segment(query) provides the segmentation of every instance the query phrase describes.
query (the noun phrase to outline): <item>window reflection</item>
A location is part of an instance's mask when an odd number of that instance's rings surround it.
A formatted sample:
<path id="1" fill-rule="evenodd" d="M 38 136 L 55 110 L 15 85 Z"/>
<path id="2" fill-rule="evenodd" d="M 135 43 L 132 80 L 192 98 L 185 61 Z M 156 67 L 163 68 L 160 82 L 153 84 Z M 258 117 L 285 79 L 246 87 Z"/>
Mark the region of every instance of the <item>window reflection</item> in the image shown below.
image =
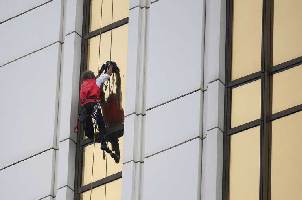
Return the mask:
<path id="1" fill-rule="evenodd" d="M 90 200 L 91 192 L 91 190 L 88 191 L 81 194 L 81 200 Z"/>
<path id="2" fill-rule="evenodd" d="M 84 148 L 83 163 L 83 168 L 82 185 L 86 185 L 92 182 L 94 182 L 98 180 L 117 173 L 121 171 L 122 169 L 122 162 L 116 163 L 112 157 L 108 154 L 104 154 L 100 149 L 100 145 L 98 143 L 94 144 L 91 144 Z M 123 152 L 123 137 L 119 138 L 119 143 L 120 151 Z M 123 153 L 121 153 L 121 161 L 123 158 Z M 109 145 L 111 145 L 110 142 Z"/>
<path id="3" fill-rule="evenodd" d="M 255 200 L 259 199 L 260 168 L 260 127 L 256 127 L 231 136 L 230 147 L 230 175 L 229 190 L 230 200 Z"/>
<path id="4" fill-rule="evenodd" d="M 117 179 L 119 180 L 114 181 L 85 192 L 81 195 L 81 200 L 117 200 L 121 199 L 121 193 L 122 181 L 121 179 Z"/>
<path id="5" fill-rule="evenodd" d="M 273 64 L 276 65 L 298 57 L 302 56 L 302 36 L 301 38 L 302 30 L 301 22 L 302 14 L 301 10 L 302 8 L 302 0 L 292 0 L 288 1 L 282 0 L 274 0 L 274 16 L 273 39 Z"/>
<path id="6" fill-rule="evenodd" d="M 83 163 L 83 173 L 82 171 L 83 176 L 82 181 L 82 185 L 86 185 L 99 179 L 106 177 L 106 164 L 107 166 L 106 160 L 103 156 L 103 152 L 100 149 L 100 145 L 98 144 L 91 144 L 84 148 Z"/>
<path id="7" fill-rule="evenodd" d="M 232 128 L 243 124 L 260 118 L 261 112 L 261 82 L 262 81 L 258 80 L 251 83 L 243 85 L 233 89 L 232 92 L 231 122 L 231 126 Z"/>
<path id="8" fill-rule="evenodd" d="M 105 98 L 108 98 L 109 94 L 109 88 L 113 93 L 117 94 L 117 88 L 121 89 L 121 106 L 124 107 L 125 87 L 125 79 L 127 63 L 128 33 L 128 25 L 124 25 L 117 28 L 106 32 L 92 38 L 88 39 L 87 60 L 87 68 L 97 74 L 103 63 L 110 60 L 115 61 L 120 70 L 121 86 L 117 87 L 117 75 L 111 77 L 109 81 L 105 82 L 102 88 L 105 94 Z M 119 132 L 115 132 L 114 134 L 108 136 L 108 146 L 116 150 L 116 152 L 120 151 L 120 162 L 116 163 L 109 153 L 105 153 L 101 151 L 99 143 L 89 145 L 83 148 L 82 186 L 92 183 L 122 171 L 123 141 L 123 133 Z M 89 31 L 93 31 L 111 24 L 127 17 L 128 17 L 129 5 L 129 0 L 90 0 Z M 121 179 L 120 179 L 85 192 L 81 194 L 81 199 L 84 200 L 117 200 L 121 199 Z M 123 122 L 113 125 L 117 127 L 114 127 L 107 120 L 108 129 L 114 129 L 123 126 Z M 108 102 L 102 101 L 103 105 Z M 112 11 L 112 2 L 113 4 L 113 14 Z"/>
<path id="9" fill-rule="evenodd" d="M 301 172 L 302 166 L 302 159 L 301 155 L 302 149 L 301 143 L 302 139 L 301 129 L 302 131 L 302 112 L 301 112 L 276 120 L 272 122 L 272 150 L 271 173 L 271 196 L 273 200 L 296 199 L 302 199 L 301 187 L 302 183 L 302 176 Z"/>
<path id="10" fill-rule="evenodd" d="M 101 42 L 100 40 L 100 36 L 92 37 L 94 38 L 89 39 L 88 48 L 88 69 L 94 71 L 96 75 L 101 66 L 101 63 L 105 63 L 106 61 L 110 59 L 110 50 L 112 60 L 116 62 L 120 70 L 121 81 L 122 99 L 122 107 L 124 104 L 125 80 L 125 76 L 127 63 L 127 57 L 128 35 L 127 36 L 128 26 L 124 25 L 112 31 L 112 47 L 111 44 L 111 35 L 110 31 L 105 33 L 101 35 Z M 83 155 L 83 172 L 82 185 L 86 185 L 106 177 L 117 173 L 122 170 L 123 142 L 123 137 L 121 137 L 120 133 L 117 133 L 117 137 L 119 138 L 113 137 L 108 138 L 108 146 L 112 149 L 114 145 L 119 149 L 121 158 L 119 163 L 116 163 L 113 158 L 109 154 L 104 152 L 100 150 L 100 146 L 98 143 L 89 145 L 84 148 Z M 115 86 L 116 77 L 112 76 L 108 82 L 104 83 L 104 87 L 102 89 L 104 90 L 106 99 L 109 95 L 109 90 L 112 90 L 115 94 L 116 84 Z"/>
<path id="11" fill-rule="evenodd" d="M 105 26 L 122 19 L 128 17 L 129 7 L 129 0 L 91 0 L 90 13 L 90 31 L 93 31 Z M 113 17 L 112 14 L 112 1 L 113 1 Z M 102 9 L 102 17 L 101 14 L 101 7 Z M 102 2 L 103 1 L 103 6 L 102 4 L 101 6 Z"/>
<path id="12" fill-rule="evenodd" d="M 292 68 L 282 72 L 273 75 L 273 103 L 272 107 L 273 113 L 275 113 L 289 108 L 297 105 L 302 104 L 302 92 L 300 92 L 302 83 L 302 65 L 300 65 L 300 66 Z"/>
<path id="13" fill-rule="evenodd" d="M 232 80 L 242 77 L 261 70 L 261 55 L 262 21 L 262 0 L 234 0 L 233 31 L 233 36 L 232 63 Z"/>

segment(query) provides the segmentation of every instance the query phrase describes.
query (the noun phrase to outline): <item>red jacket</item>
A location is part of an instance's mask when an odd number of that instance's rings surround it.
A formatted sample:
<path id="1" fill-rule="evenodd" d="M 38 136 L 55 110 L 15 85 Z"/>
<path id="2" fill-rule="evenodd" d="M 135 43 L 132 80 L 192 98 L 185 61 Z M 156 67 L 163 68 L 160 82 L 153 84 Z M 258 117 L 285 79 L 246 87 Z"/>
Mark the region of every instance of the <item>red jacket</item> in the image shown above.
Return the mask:
<path id="1" fill-rule="evenodd" d="M 96 84 L 96 80 L 94 79 L 87 79 L 82 82 L 80 89 L 80 105 L 82 106 L 88 103 L 92 102 L 96 102 L 99 100 L 100 96 L 100 89 Z"/>

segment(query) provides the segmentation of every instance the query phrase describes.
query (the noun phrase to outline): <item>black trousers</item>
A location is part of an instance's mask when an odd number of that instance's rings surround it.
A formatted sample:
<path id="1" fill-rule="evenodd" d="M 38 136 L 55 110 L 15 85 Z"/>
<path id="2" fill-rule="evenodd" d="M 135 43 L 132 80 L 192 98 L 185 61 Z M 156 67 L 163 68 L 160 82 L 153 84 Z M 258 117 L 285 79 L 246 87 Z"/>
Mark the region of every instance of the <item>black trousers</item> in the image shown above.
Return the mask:
<path id="1" fill-rule="evenodd" d="M 104 135 L 105 137 L 106 132 L 104 120 L 101 112 L 99 108 L 96 108 L 97 104 L 92 102 L 90 103 L 88 103 L 83 106 L 82 107 L 82 113 L 85 113 L 86 115 L 83 122 L 85 134 L 88 138 L 93 140 L 94 138 L 94 128 L 92 119 L 95 119 L 97 124 L 97 126 L 99 133 L 97 137 L 96 138 L 96 142 L 100 142 L 103 143 L 105 139 Z"/>

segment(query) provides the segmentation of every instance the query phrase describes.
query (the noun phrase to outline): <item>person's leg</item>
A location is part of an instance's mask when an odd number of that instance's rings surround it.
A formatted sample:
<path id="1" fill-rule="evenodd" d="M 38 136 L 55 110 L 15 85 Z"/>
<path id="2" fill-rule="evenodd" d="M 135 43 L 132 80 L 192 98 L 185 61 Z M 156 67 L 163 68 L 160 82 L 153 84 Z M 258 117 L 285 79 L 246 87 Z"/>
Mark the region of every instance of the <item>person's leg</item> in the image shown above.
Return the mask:
<path id="1" fill-rule="evenodd" d="M 108 147 L 107 146 L 105 137 L 106 133 L 105 123 L 102 115 L 100 109 L 96 108 L 94 108 L 96 122 L 97 122 L 99 132 L 99 136 L 101 145 L 101 149 L 106 151 L 107 149 L 108 151 Z"/>
<path id="2" fill-rule="evenodd" d="M 85 120 L 84 125 L 85 136 L 86 135 L 89 139 L 93 140 L 94 138 L 93 139 L 94 135 L 94 132 L 93 123 L 90 115 L 89 114 Z"/>
<path id="3" fill-rule="evenodd" d="M 87 114 L 87 116 L 84 122 L 84 126 L 85 134 L 88 138 L 93 140 L 94 138 L 94 129 L 91 115 L 92 111 L 91 105 L 90 104 L 86 104 L 85 107 Z"/>
<path id="4" fill-rule="evenodd" d="M 111 156 L 115 161 L 117 164 L 120 160 L 120 154 L 119 143 L 119 139 L 116 137 L 112 137 L 110 140 L 110 141 L 112 148 L 112 152 Z"/>

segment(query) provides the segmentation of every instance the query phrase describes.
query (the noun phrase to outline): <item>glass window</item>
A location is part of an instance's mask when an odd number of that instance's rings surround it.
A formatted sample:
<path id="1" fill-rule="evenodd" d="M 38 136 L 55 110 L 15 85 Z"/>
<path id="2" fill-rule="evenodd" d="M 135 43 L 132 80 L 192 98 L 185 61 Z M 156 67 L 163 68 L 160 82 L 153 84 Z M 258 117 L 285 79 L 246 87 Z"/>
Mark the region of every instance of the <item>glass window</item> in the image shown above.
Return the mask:
<path id="1" fill-rule="evenodd" d="M 93 72 L 97 73 L 99 68 L 101 67 L 100 65 L 104 63 L 108 60 L 110 60 L 110 52 L 111 40 L 111 36 L 110 32 L 106 32 L 101 35 L 101 37 L 99 36 L 94 37 L 90 39 L 89 38 L 88 45 L 88 61 L 87 59 L 88 65 L 88 69 L 93 71 Z"/>
<path id="2" fill-rule="evenodd" d="M 106 196 L 106 185 L 101 185 L 103 186 L 100 186 L 96 188 L 91 191 L 91 199 L 89 200 L 109 200 L 111 199 L 107 199 Z"/>
<path id="3" fill-rule="evenodd" d="M 88 19 L 84 19 L 85 23 L 89 25 L 89 31 L 83 35 L 83 43 L 87 48 L 87 55 L 84 56 L 86 66 L 81 66 L 85 69 L 93 71 L 96 75 L 103 64 L 107 61 L 115 61 L 120 70 L 119 74 L 115 71 L 108 81 L 104 83 L 102 88 L 103 92 L 100 99 L 102 106 L 102 112 L 109 130 L 115 130 L 123 127 L 123 122 L 112 119 L 111 113 L 112 109 L 116 109 L 120 118 L 123 118 L 121 113 L 123 113 L 120 106 L 124 107 L 125 91 L 125 80 L 127 64 L 128 34 L 128 20 L 123 20 L 124 25 L 120 24 L 118 28 L 114 28 L 118 21 L 127 18 L 129 13 L 129 0 L 89 0 L 90 5 Z M 123 133 L 113 133 L 117 135 L 108 135 L 107 145 L 114 153 L 106 153 L 100 149 L 100 143 L 90 144 L 86 146 L 81 146 L 80 152 L 76 155 L 83 156 L 82 163 L 77 163 L 82 166 L 82 172 L 76 179 L 81 181 L 81 185 L 76 185 L 76 197 L 85 200 L 121 200 L 121 179 L 110 182 L 82 193 L 79 192 L 86 187 L 90 183 L 101 183 L 112 178 L 121 178 L 123 154 Z M 108 30 L 100 35 L 94 36 L 90 32 L 98 29 L 107 26 Z M 122 105 L 114 105 L 110 104 L 108 100 L 109 94 L 117 94 L 112 96 L 113 101 L 117 100 Z M 82 142 L 88 142 L 86 137 L 80 139 L 79 145 L 83 145 Z M 120 94 L 118 89 L 121 89 Z M 115 174 L 117 176 L 110 176 Z"/>
<path id="4" fill-rule="evenodd" d="M 91 190 L 90 190 L 88 191 L 87 191 L 81 194 L 81 200 L 90 200 L 91 192 Z"/>
<path id="5" fill-rule="evenodd" d="M 243 124 L 260 118 L 261 114 L 261 82 L 262 81 L 258 80 L 233 89 L 232 91 L 231 122 L 231 127 L 236 127 Z"/>
<path id="6" fill-rule="evenodd" d="M 274 114 L 275 113 L 284 110 L 297 105 L 302 104 L 302 94 L 301 90 L 302 80 L 302 65 L 300 65 L 300 66 L 292 68 L 282 72 L 273 75 L 273 104 L 272 109 Z"/>
<path id="7" fill-rule="evenodd" d="M 274 16 L 273 39 L 273 64 L 276 65 L 298 57 L 302 56 L 302 36 L 301 38 L 302 32 L 302 28 L 301 24 L 302 12 L 301 13 L 302 5 L 302 0 L 292 0 L 288 1 L 280 0 L 274 0 Z"/>
<path id="8" fill-rule="evenodd" d="M 259 199 L 260 170 L 260 127 L 256 127 L 251 129 L 241 132 L 231 136 L 230 143 L 230 175 L 229 190 L 230 200 L 255 200 Z"/>
<path id="9" fill-rule="evenodd" d="M 122 94 L 125 94 L 126 83 L 126 79 L 127 59 L 128 38 L 128 37 L 128 24 L 113 30 L 112 35 L 113 39 L 112 46 L 112 60 L 116 62 L 120 69 L 121 83 L 121 88 Z M 124 108 L 125 96 L 126 95 L 122 95 L 122 104 Z"/>
<path id="10" fill-rule="evenodd" d="M 95 144 L 91 144 L 84 148 L 83 163 L 83 168 L 82 185 L 86 185 L 90 183 L 100 179 L 106 177 L 106 158 L 103 157 L 103 153 L 100 149 L 100 145 L 101 144 L 97 143 Z"/>
<path id="11" fill-rule="evenodd" d="M 90 13 L 90 31 L 93 31 L 106 26 L 112 23 L 122 19 L 128 17 L 129 3 L 129 1 L 127 0 L 91 0 Z M 112 14 L 112 1 L 113 1 L 113 17 Z M 101 7 L 102 9 L 102 17 L 101 14 Z M 102 1 L 103 1 L 103 5 L 102 6 Z"/>
<path id="12" fill-rule="evenodd" d="M 87 67 L 88 69 L 93 71 L 93 72 L 97 73 L 98 69 L 98 68 L 100 65 L 100 58 L 99 54 L 100 42 L 100 36 L 97 36 L 90 39 L 89 38 L 88 45 L 88 50 L 87 63 Z"/>
<path id="13" fill-rule="evenodd" d="M 120 178 L 119 180 L 112 182 L 106 185 L 106 200 L 118 200 L 122 199 L 121 197 L 122 181 Z"/>
<path id="14" fill-rule="evenodd" d="M 121 179 L 117 179 L 119 180 L 114 181 L 85 192 L 81 195 L 81 200 L 117 200 L 121 199 L 121 191 L 122 183 Z"/>
<path id="15" fill-rule="evenodd" d="M 262 21 L 262 0 L 234 0 L 233 30 L 232 57 L 232 80 L 242 77 L 261 70 L 261 55 Z"/>
<path id="16" fill-rule="evenodd" d="M 301 171 L 302 167 L 302 155 L 301 157 L 302 148 L 301 144 L 302 138 L 302 112 L 301 112 L 276 120 L 272 122 L 272 150 L 271 173 L 271 197 L 273 200 L 296 199 L 302 199 L 301 187 L 302 183 L 302 175 Z"/>

